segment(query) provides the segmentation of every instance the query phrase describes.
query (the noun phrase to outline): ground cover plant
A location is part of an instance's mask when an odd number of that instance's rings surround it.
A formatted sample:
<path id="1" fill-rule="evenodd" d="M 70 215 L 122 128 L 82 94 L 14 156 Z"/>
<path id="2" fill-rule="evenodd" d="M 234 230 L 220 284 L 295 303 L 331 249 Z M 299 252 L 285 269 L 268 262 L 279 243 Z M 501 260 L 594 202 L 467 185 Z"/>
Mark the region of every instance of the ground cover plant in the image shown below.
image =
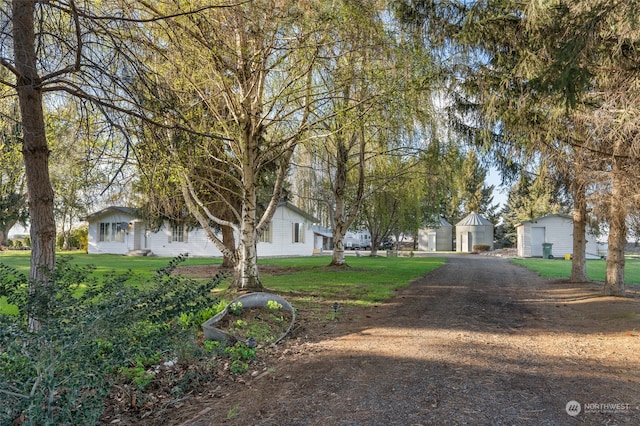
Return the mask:
<path id="1" fill-rule="evenodd" d="M 143 285 L 148 282 L 156 275 L 156 271 L 166 267 L 171 259 L 160 257 L 140 257 L 105 254 L 106 255 L 90 255 L 80 251 L 59 253 L 57 257 L 60 262 L 68 262 L 79 268 L 89 268 L 93 278 L 99 281 L 109 279 L 114 272 L 131 273 L 132 277 L 128 281 L 129 285 Z M 28 275 L 30 264 L 30 252 L 0 251 L 0 264 L 5 265 L 24 275 Z M 221 263 L 220 259 L 200 258 L 183 258 L 180 265 L 208 265 Z M 6 297 L 0 297 L 0 313 L 17 314 L 18 310 L 16 306 L 7 304 Z M 80 281 L 76 288 L 78 293 L 84 291 L 86 285 Z"/>
<path id="2" fill-rule="evenodd" d="M 126 378 L 142 392 L 152 378 L 148 370 L 151 366 L 172 360 L 191 361 L 202 357 L 206 350 L 198 344 L 194 330 L 203 318 L 200 312 L 209 310 L 216 301 L 211 291 L 223 280 L 223 275 L 216 275 L 207 280 L 195 280 L 173 275 L 171 270 L 184 259 L 164 260 L 165 266 L 152 277 L 141 277 L 130 271 L 94 276 L 91 266 L 72 264 L 71 258 L 59 258 L 46 289 L 36 292 L 38 298 L 28 295 L 28 278 L 17 269 L 4 265 L 0 265 L 0 293 L 18 310 L 16 315 L 0 315 L 0 391 L 1 397 L 0 424 L 96 424 L 112 384 Z M 34 333 L 29 325 L 36 318 L 41 328 Z M 187 314 L 194 322 L 179 321 Z"/>
<path id="3" fill-rule="evenodd" d="M 549 278 L 569 278 L 571 274 L 571 262 L 566 260 L 554 259 L 555 260 L 539 259 L 513 259 L 512 262 L 525 267 L 540 274 L 541 276 Z M 632 258 L 627 258 L 625 265 L 625 283 L 628 285 L 636 285 L 640 286 L 640 259 Z M 589 260 L 586 262 L 587 268 L 587 274 L 590 280 L 604 282 L 606 270 L 606 260 Z"/>

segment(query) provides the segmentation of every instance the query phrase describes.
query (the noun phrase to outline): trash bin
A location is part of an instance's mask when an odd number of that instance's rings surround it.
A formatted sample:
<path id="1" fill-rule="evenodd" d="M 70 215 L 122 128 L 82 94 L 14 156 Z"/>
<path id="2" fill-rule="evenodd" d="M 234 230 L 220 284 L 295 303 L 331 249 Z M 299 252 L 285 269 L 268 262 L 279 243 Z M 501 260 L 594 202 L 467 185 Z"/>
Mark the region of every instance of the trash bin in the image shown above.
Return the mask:
<path id="1" fill-rule="evenodd" d="M 543 248 L 543 259 L 553 259 L 552 250 L 552 243 L 544 243 L 542 244 Z"/>

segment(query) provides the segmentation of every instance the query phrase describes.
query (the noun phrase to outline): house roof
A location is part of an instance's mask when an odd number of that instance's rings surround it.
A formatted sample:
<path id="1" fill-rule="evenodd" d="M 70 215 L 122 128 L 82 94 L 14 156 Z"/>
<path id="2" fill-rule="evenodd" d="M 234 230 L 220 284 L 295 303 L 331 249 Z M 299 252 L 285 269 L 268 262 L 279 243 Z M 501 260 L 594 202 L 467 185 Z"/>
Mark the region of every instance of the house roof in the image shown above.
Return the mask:
<path id="1" fill-rule="evenodd" d="M 103 209 L 88 215 L 80 219 L 87 221 L 91 221 L 95 219 L 109 214 L 116 213 L 123 213 L 133 217 L 138 216 L 137 209 L 128 207 L 116 206 L 110 206 Z"/>
<path id="2" fill-rule="evenodd" d="M 134 217 L 138 216 L 138 210 L 134 208 L 118 206 L 110 206 L 103 209 L 88 215 L 81 220 L 87 221 L 91 221 L 95 219 L 109 214 L 116 213 L 123 213 Z M 278 204 L 279 207 L 285 207 L 295 212 L 303 217 L 313 223 L 319 222 L 319 220 L 311 215 L 307 213 L 287 201 L 283 201 Z"/>
<path id="3" fill-rule="evenodd" d="M 540 217 L 525 221 L 523 221 L 515 225 L 516 227 L 521 226 L 527 223 L 535 223 L 541 220 L 542 220 L 554 217 L 558 217 L 564 219 L 573 220 L 572 216 L 565 214 L 551 214 L 543 216 Z"/>
<path id="4" fill-rule="evenodd" d="M 319 220 L 308 213 L 295 206 L 287 201 L 282 201 L 277 205 L 279 206 L 283 206 L 297 213 L 302 216 L 306 219 L 313 223 L 317 223 L 320 221 Z"/>
<path id="5" fill-rule="evenodd" d="M 312 225 L 312 229 L 315 234 L 320 235 L 326 237 L 333 237 L 332 231 L 328 228 L 317 225 Z"/>
<path id="6" fill-rule="evenodd" d="M 472 211 L 469 215 L 456 224 L 456 226 L 482 226 L 489 225 L 493 226 L 493 224 L 485 218 L 479 214 Z"/>

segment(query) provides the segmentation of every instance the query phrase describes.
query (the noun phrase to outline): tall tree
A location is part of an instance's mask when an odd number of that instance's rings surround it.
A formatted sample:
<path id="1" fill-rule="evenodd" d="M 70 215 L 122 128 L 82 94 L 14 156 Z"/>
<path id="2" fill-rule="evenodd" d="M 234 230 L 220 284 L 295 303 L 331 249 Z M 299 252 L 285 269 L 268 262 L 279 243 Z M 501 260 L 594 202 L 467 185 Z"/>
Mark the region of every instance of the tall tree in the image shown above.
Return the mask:
<path id="1" fill-rule="evenodd" d="M 54 194 L 49 173 L 50 148 L 48 144 L 45 123 L 45 94 L 54 93 L 58 96 L 70 95 L 95 104 L 113 126 L 123 123 L 118 114 L 141 114 L 127 89 L 126 81 L 131 74 L 144 74 L 144 65 L 137 59 L 137 54 L 124 39 L 134 30 L 140 29 L 139 24 L 147 18 L 129 2 L 117 0 L 98 2 L 67 0 L 48 2 L 37 0 L 14 0 L 0 5 L 2 29 L 0 43 L 3 47 L 0 63 L 12 76 L 0 79 L 1 84 L 15 91 L 19 104 L 23 154 L 29 202 L 30 232 L 32 245 L 30 274 L 31 283 L 47 284 L 48 275 L 55 265 L 55 245 L 56 227 L 54 213 Z M 30 291 L 37 291 L 34 284 Z"/>
<path id="2" fill-rule="evenodd" d="M 315 127 L 312 139 L 305 146 L 308 172 L 317 183 L 313 196 L 322 195 L 325 213 L 317 216 L 326 217 L 333 232 L 334 249 L 331 264 L 337 266 L 346 264 L 343 239 L 347 231 L 357 220 L 363 200 L 378 190 L 383 191 L 388 182 L 372 173 L 375 168 L 372 160 L 378 156 L 402 156 L 416 150 L 419 138 L 414 130 L 423 126 L 430 112 L 430 101 L 425 91 L 417 91 L 419 76 L 421 82 L 428 81 L 429 61 L 415 52 L 416 46 L 396 31 L 385 18 L 385 11 L 378 1 L 355 2 L 335 2 L 332 8 L 326 5 L 326 15 L 332 24 L 325 33 L 326 41 L 322 47 L 319 65 L 319 81 L 328 95 L 325 102 L 313 113 L 318 114 L 320 125 Z M 405 170 L 396 170 L 400 177 Z"/>
<path id="3" fill-rule="evenodd" d="M 157 74 L 157 81 L 148 87 L 148 97 L 159 98 L 156 112 L 158 121 L 163 120 L 177 127 L 191 128 L 192 132 L 170 130 L 155 134 L 164 149 L 162 164 L 167 166 L 172 180 L 180 187 L 184 205 L 224 255 L 233 259 L 236 266 L 234 285 L 239 289 L 258 290 L 262 288 L 257 265 L 257 241 L 268 226 L 282 195 L 293 152 L 308 130 L 310 111 L 316 99 L 312 79 L 319 41 L 322 36 L 313 6 L 291 1 L 259 0 L 203 11 L 196 15 L 178 16 L 162 21 L 148 35 L 148 42 L 157 48 L 149 60 Z M 216 232 L 220 227 L 233 230 L 238 237 L 237 245 L 233 249 L 225 244 Z M 271 173 L 269 197 L 259 206 L 259 195 L 267 190 L 261 186 L 267 173 Z M 149 4 L 149 10 L 158 15 L 167 14 L 162 8 Z M 192 7 L 197 8 L 201 3 L 194 1 Z M 138 148 L 146 149 L 144 142 Z"/>
<path id="4" fill-rule="evenodd" d="M 518 169 L 529 162 L 551 162 L 555 170 L 565 177 L 564 185 L 570 192 L 577 210 L 574 215 L 574 280 L 583 281 L 585 238 L 585 189 L 595 177 L 588 167 L 575 167 L 575 147 L 586 145 L 586 138 L 597 140 L 582 130 L 595 127 L 586 125 L 580 113 L 574 108 L 578 93 L 590 83 L 589 72 L 582 72 L 583 54 L 590 53 L 597 59 L 599 49 L 584 49 L 586 37 L 576 37 L 578 33 L 591 31 L 590 22 L 570 10 L 591 10 L 596 17 L 601 12 L 610 10 L 601 2 L 517 2 L 512 0 L 460 2 L 454 0 L 439 2 L 397 2 L 396 10 L 407 22 L 419 24 L 441 46 L 443 54 L 451 56 L 445 63 L 453 65 L 451 97 L 455 100 L 457 128 L 477 144 L 481 144 L 495 156 L 497 165 L 510 179 Z M 585 112 L 598 102 L 581 103 Z M 577 55 L 582 57 L 573 62 L 566 59 Z M 588 149 L 590 155 L 603 151 Z M 587 175 L 576 176 L 577 169 Z"/>
<path id="5" fill-rule="evenodd" d="M 99 115 L 87 108 L 80 108 L 70 99 L 59 99 L 54 112 L 47 116 L 47 138 L 51 147 L 50 166 L 52 186 L 55 194 L 54 209 L 58 234 L 62 236 L 62 250 L 70 250 L 69 239 L 70 233 L 84 215 L 88 214 L 98 202 L 100 196 L 109 182 L 109 178 L 118 172 L 113 168 L 119 168 L 121 160 L 111 161 L 99 161 L 93 154 L 103 150 L 107 143 L 102 127 L 98 120 Z"/>
<path id="6" fill-rule="evenodd" d="M 53 269 L 55 261 L 55 224 L 53 212 L 53 200 L 54 196 L 50 181 L 48 163 L 49 150 L 46 138 L 43 104 L 43 90 L 45 82 L 56 79 L 64 71 L 58 70 L 40 75 L 42 68 L 36 48 L 36 5 L 40 2 L 24 0 L 13 0 L 10 11 L 4 11 L 3 15 L 10 17 L 12 36 L 10 40 L 13 48 L 13 60 L 2 58 L 0 62 L 15 75 L 15 81 L 4 82 L 16 90 L 19 102 L 23 140 L 22 147 L 29 198 L 29 207 L 31 230 L 31 259 L 30 278 L 36 282 L 44 283 L 47 279 L 47 272 Z M 33 322 L 32 327 L 38 327 L 37 322 Z"/>
<path id="7" fill-rule="evenodd" d="M 538 79 L 543 87 L 559 97 L 577 119 L 585 137 L 580 143 L 580 147 L 597 157 L 600 162 L 601 185 L 609 188 L 608 194 L 599 202 L 606 204 L 609 227 L 609 250 L 604 290 L 605 294 L 624 295 L 624 252 L 627 236 L 627 215 L 633 205 L 633 194 L 638 183 L 636 170 L 640 152 L 640 143 L 637 136 L 639 97 L 637 64 L 640 60 L 640 53 L 636 46 L 640 33 L 637 26 L 638 1 L 612 2 L 597 0 L 583 0 L 578 2 L 559 1 L 557 5 L 539 5 L 535 12 L 542 18 L 532 24 L 533 34 L 548 41 L 537 52 L 552 59 L 547 66 L 540 70 Z M 551 40 L 547 36 L 551 33 L 558 36 Z"/>

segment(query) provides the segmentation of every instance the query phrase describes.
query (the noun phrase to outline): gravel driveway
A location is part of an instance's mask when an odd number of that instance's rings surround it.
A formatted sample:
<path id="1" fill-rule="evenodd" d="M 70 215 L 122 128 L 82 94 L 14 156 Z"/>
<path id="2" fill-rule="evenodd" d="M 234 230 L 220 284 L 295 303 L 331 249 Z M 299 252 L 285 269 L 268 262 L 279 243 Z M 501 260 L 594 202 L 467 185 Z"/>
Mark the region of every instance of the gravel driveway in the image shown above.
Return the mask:
<path id="1" fill-rule="evenodd" d="M 340 321 L 324 324 L 304 322 L 305 312 L 299 312 L 303 327 L 274 351 L 271 365 L 227 393 L 203 399 L 183 412 L 183 425 L 483 425 L 563 425 L 640 424 L 640 306 L 638 297 L 620 298 L 600 297 L 597 284 L 572 284 L 544 279 L 502 258 L 454 254 L 445 265 L 413 283 L 388 302 L 372 308 L 357 308 L 341 313 Z"/>

